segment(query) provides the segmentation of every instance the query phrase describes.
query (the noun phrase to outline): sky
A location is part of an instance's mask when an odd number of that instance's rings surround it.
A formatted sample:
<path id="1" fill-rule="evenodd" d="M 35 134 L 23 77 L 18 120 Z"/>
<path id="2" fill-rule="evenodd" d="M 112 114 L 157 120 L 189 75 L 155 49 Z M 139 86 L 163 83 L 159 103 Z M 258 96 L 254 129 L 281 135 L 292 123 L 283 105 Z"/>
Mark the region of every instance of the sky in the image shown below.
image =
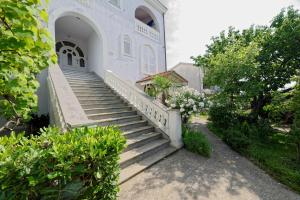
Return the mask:
<path id="1" fill-rule="evenodd" d="M 227 30 L 230 25 L 241 30 L 249 27 L 254 24 L 257 25 L 268 25 L 274 16 L 276 16 L 281 10 L 283 8 L 293 5 L 295 8 L 300 9 L 300 0 L 160 0 L 168 9 L 165 19 L 166 27 L 167 57 L 167 64 L 169 69 L 180 62 L 193 62 L 190 58 L 192 56 L 196 56 L 205 53 L 206 45 L 211 43 L 211 37 L 216 36 L 223 30 Z"/>

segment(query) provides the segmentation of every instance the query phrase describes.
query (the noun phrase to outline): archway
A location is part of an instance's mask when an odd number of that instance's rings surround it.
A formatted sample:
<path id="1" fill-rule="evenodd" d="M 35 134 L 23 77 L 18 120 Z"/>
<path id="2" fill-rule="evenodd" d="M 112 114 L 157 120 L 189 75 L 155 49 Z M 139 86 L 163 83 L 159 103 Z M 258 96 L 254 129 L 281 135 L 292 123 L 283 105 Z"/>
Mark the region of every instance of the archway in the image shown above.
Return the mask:
<path id="1" fill-rule="evenodd" d="M 139 6 L 135 11 L 135 18 L 140 21 L 159 32 L 159 25 L 157 20 L 154 15 L 149 8 L 148 8 L 144 6 Z"/>
<path id="2" fill-rule="evenodd" d="M 58 56 L 58 60 L 59 66 L 63 68 L 67 67 L 71 68 L 75 70 L 81 70 L 94 71 L 100 75 L 102 75 L 103 65 L 103 44 L 102 37 L 84 18 L 79 15 L 72 13 L 71 15 L 66 14 L 58 18 L 55 22 L 55 38 L 56 44 L 55 48 Z"/>

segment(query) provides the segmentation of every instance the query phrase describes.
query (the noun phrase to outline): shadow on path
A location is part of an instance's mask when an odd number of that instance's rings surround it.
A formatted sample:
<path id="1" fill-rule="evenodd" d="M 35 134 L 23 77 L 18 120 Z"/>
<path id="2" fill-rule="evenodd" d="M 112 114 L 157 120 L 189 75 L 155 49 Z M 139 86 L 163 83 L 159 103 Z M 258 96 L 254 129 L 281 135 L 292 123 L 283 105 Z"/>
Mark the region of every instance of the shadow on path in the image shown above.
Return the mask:
<path id="1" fill-rule="evenodd" d="M 122 185 L 121 186 L 120 199 L 143 199 L 147 200 L 154 199 L 193 199 L 232 200 L 236 199 L 241 200 L 254 200 L 258 199 L 271 200 L 300 200 L 300 196 L 288 190 L 283 186 L 274 180 L 249 161 L 230 149 L 230 148 L 214 135 L 206 128 L 206 121 L 199 120 L 195 120 L 192 125 L 195 128 L 199 129 L 207 136 L 213 147 L 212 157 L 209 159 L 203 157 L 189 152 L 183 149 L 150 168 Z"/>

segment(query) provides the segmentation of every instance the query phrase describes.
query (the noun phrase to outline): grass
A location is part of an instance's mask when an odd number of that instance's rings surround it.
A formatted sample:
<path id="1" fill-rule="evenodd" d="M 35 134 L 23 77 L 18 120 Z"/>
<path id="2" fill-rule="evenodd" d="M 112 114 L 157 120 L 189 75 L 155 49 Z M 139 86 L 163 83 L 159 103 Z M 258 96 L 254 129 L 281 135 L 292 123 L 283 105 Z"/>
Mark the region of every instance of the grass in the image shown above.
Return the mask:
<path id="1" fill-rule="evenodd" d="M 206 157 L 210 157 L 211 156 L 211 152 L 212 150 L 211 145 L 206 137 L 202 132 L 193 130 L 185 127 L 183 131 L 183 141 L 186 149 L 192 152 Z"/>
<path id="2" fill-rule="evenodd" d="M 293 190 L 300 193 L 300 163 L 296 159 L 297 151 L 296 153 L 296 148 L 291 145 L 285 140 L 284 133 L 277 132 L 272 138 L 269 142 L 262 142 L 256 138 L 252 138 L 249 146 L 246 150 L 238 152 L 253 162 L 258 166 L 264 170 L 273 177 Z M 208 125 L 209 129 L 215 134 L 222 139 L 224 139 L 224 132 L 223 130 L 215 127 L 211 124 Z"/>

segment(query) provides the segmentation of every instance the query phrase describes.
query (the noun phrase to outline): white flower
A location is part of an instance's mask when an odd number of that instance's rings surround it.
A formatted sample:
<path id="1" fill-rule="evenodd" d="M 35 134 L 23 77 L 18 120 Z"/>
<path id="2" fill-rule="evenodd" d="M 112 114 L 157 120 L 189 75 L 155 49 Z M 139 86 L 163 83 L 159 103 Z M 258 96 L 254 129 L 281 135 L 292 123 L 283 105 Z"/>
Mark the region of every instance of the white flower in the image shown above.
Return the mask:
<path id="1" fill-rule="evenodd" d="M 192 113 L 192 111 L 189 111 L 188 114 L 191 115 Z"/>
<path id="2" fill-rule="evenodd" d="M 208 102 L 209 107 L 213 106 L 213 102 L 209 101 Z"/>
<path id="3" fill-rule="evenodd" d="M 195 104 L 193 107 L 193 109 L 196 113 L 197 109 L 196 105 Z"/>
<path id="4" fill-rule="evenodd" d="M 199 105 L 201 108 L 204 108 L 205 104 L 202 102 L 200 102 Z"/>
<path id="5" fill-rule="evenodd" d="M 185 110 L 186 109 L 182 108 L 181 107 L 180 112 L 184 112 Z"/>
<path id="6" fill-rule="evenodd" d="M 171 104 L 171 107 L 174 108 L 177 106 L 175 104 Z"/>
<path id="7" fill-rule="evenodd" d="M 166 101 L 164 102 L 168 104 L 170 102 L 168 100 L 164 100 Z"/>
<path id="8" fill-rule="evenodd" d="M 181 103 L 180 108 L 183 108 L 185 106 L 182 104 Z"/>

